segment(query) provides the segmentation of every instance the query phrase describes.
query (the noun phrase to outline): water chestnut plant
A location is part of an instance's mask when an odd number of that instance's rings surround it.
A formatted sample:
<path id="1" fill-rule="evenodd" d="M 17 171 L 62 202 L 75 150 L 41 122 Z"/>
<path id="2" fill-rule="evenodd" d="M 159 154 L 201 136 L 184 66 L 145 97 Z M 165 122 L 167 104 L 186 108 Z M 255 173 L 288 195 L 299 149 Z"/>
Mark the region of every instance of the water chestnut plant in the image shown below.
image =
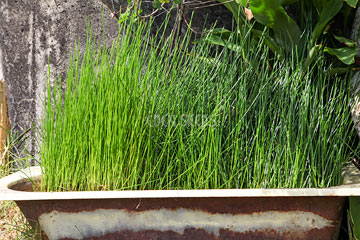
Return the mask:
<path id="1" fill-rule="evenodd" d="M 193 189 L 248 188 L 288 188 L 327 187 L 340 184 L 342 168 L 352 155 L 354 134 L 349 110 L 348 82 L 337 76 L 331 76 L 325 59 L 321 54 L 309 70 L 305 71 L 297 60 L 284 62 L 272 56 L 262 37 L 257 46 L 250 44 L 250 34 L 237 40 L 243 54 L 224 48 L 215 48 L 205 42 L 196 43 L 190 52 L 186 52 L 188 37 L 181 41 L 162 38 L 161 42 L 155 42 L 149 32 L 150 23 L 138 22 L 127 22 L 120 25 L 120 34 L 110 47 L 96 47 L 95 41 L 89 33 L 85 54 L 81 57 L 77 51 L 69 65 L 65 81 L 57 79 L 53 87 L 48 86 L 42 129 L 41 164 L 44 171 L 41 182 L 43 191 L 91 190 Z"/>

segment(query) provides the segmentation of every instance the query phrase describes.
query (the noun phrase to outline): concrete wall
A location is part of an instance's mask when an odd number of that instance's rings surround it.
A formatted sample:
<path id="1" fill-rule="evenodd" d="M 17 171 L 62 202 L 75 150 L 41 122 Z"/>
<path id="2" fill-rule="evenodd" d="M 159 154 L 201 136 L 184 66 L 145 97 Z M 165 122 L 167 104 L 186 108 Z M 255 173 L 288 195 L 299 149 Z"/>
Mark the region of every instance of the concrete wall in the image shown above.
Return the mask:
<path id="1" fill-rule="evenodd" d="M 353 120 L 355 125 L 355 128 L 357 132 L 359 137 L 360 137 L 360 71 L 357 71 L 354 75 L 351 81 L 353 98 L 352 115 Z M 358 42 L 359 46 L 360 46 L 360 8 L 357 8 L 355 16 L 353 23 L 351 37 L 354 40 Z M 358 52 L 357 57 L 360 57 L 360 48 L 359 48 Z"/>
<path id="2" fill-rule="evenodd" d="M 69 0 L 41 0 L 37 1 L 31 0 L 0 0 L 0 79 L 4 78 L 7 85 L 9 112 L 12 126 L 17 132 L 22 132 L 38 123 L 41 118 L 43 111 L 42 105 L 44 96 L 44 90 L 47 83 L 48 67 L 51 67 L 51 77 L 53 81 L 58 74 L 64 74 L 69 57 L 74 48 L 74 44 L 79 38 L 81 49 L 85 45 L 86 35 L 86 17 L 94 30 L 94 34 L 101 39 L 102 35 L 102 14 L 103 4 L 96 0 L 83 1 Z M 107 10 L 104 15 L 106 41 L 112 40 L 118 33 L 117 23 L 111 16 Z M 25 144 L 31 152 L 35 151 L 36 140 L 31 136 Z"/>
<path id="3" fill-rule="evenodd" d="M 44 90 L 47 83 L 48 67 L 51 68 L 51 80 L 53 81 L 58 74 L 64 76 L 65 70 L 76 41 L 80 39 L 80 50 L 84 50 L 86 35 L 86 17 L 91 25 L 97 39 L 102 40 L 104 29 L 107 43 L 111 43 L 118 33 L 118 27 L 116 19 L 112 17 L 111 12 L 118 12 L 121 6 L 125 7 L 128 0 L 10 0 L 0 0 L 0 79 L 5 79 L 7 87 L 9 111 L 12 128 L 19 133 L 38 124 L 43 114 L 43 106 Z M 220 25 L 226 25 L 231 28 L 232 16 L 223 6 L 217 6 L 200 10 L 196 10 L 194 20 L 194 29 L 200 31 L 206 18 L 209 26 L 217 20 Z M 31 132 L 25 145 L 30 152 L 35 153 L 37 143 Z M 143 5 L 145 15 L 153 10 L 151 4 Z M 156 24 L 160 25 L 164 19 L 165 15 L 157 18 Z M 190 19 L 192 11 L 186 11 L 186 18 Z M 183 24 L 182 33 L 188 28 Z M 105 30 L 102 26 L 102 18 L 104 20 Z M 172 17 L 171 24 L 175 23 Z"/>

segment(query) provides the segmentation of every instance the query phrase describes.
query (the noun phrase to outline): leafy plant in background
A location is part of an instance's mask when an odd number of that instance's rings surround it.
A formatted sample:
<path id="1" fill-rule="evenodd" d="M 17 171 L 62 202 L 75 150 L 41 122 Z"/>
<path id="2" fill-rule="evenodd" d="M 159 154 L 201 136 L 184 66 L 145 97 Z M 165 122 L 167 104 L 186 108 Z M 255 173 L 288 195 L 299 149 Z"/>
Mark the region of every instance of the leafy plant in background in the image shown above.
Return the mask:
<path id="1" fill-rule="evenodd" d="M 351 22 L 353 11 L 357 4 L 358 0 L 306 0 L 302 1 L 296 0 L 237 0 L 235 1 L 217 0 L 222 3 L 232 12 L 237 24 L 236 32 L 242 36 L 244 26 L 248 25 L 245 14 L 244 8 L 248 16 L 252 14 L 256 21 L 250 24 L 252 34 L 257 40 L 261 37 L 265 37 L 265 41 L 273 52 L 282 56 L 291 52 L 297 47 L 303 48 L 307 48 L 307 54 L 305 62 L 305 67 L 309 66 L 320 49 L 336 57 L 344 64 L 349 65 L 354 63 L 358 48 L 357 43 L 345 37 L 348 30 L 351 26 Z M 221 29 L 215 29 L 211 38 L 207 39 L 210 43 L 226 46 L 234 46 L 235 43 L 228 41 L 229 30 Z M 285 9 L 291 4 L 298 16 L 291 18 Z M 335 27 L 335 19 L 339 17 L 344 24 L 338 28 Z M 269 28 L 269 30 L 266 34 L 262 34 L 262 30 Z M 257 44 L 256 40 L 253 44 Z M 252 17 L 251 15 L 248 20 Z M 309 33 L 310 39 L 308 37 Z"/>
<path id="2" fill-rule="evenodd" d="M 276 54 L 283 57 L 300 48 L 306 48 L 308 52 L 304 55 L 299 57 L 304 59 L 304 67 L 307 68 L 313 61 L 320 49 L 325 52 L 334 56 L 347 66 L 355 63 L 355 59 L 358 49 L 357 43 L 352 40 L 347 38 L 349 34 L 355 9 L 358 3 L 358 0 L 271 0 L 216 0 L 222 5 L 228 8 L 234 17 L 236 28 L 234 32 L 240 36 L 239 39 L 251 28 L 251 34 L 254 39 L 251 44 L 256 45 L 260 38 L 264 38 L 265 43 Z M 191 10 L 198 8 L 190 8 L 195 4 L 201 5 L 199 8 L 218 6 L 212 0 L 196 3 L 192 1 L 172 0 L 156 0 L 152 1 L 152 5 L 157 10 L 145 16 L 141 16 L 140 11 L 141 0 L 130 1 L 129 6 L 124 13 L 119 15 L 115 14 L 119 19 L 127 18 L 131 9 L 136 9 L 135 14 L 141 18 L 160 15 L 170 11 L 176 8 L 178 9 L 175 23 L 173 27 L 178 33 L 186 9 Z M 227 47 L 234 51 L 241 52 L 237 42 L 228 38 L 232 31 L 222 28 L 212 29 L 212 35 L 204 40 L 216 45 Z M 286 10 L 290 8 L 295 10 L 291 15 Z M 337 68 L 342 72 L 345 68 Z M 253 17 L 256 21 L 249 22 Z M 157 13 L 163 9 L 163 13 Z M 169 7 L 166 10 L 165 5 Z"/>

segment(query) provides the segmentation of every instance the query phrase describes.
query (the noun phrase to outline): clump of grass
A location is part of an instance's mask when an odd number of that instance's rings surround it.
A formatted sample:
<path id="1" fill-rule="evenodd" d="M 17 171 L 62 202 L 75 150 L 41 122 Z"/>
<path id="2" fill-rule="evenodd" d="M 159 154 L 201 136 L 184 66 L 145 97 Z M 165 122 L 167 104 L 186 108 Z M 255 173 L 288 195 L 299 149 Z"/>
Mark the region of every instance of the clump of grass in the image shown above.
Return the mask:
<path id="1" fill-rule="evenodd" d="M 0 239 L 13 240 L 30 240 L 28 239 L 34 240 L 41 239 L 41 231 L 37 228 L 32 228 L 29 223 L 27 223 L 25 217 L 20 210 L 13 201 L 0 201 Z"/>
<path id="2" fill-rule="evenodd" d="M 310 70 L 304 71 L 300 62 L 283 61 L 271 58 L 268 48 L 260 41 L 255 47 L 247 37 L 240 39 L 241 54 L 225 49 L 213 49 L 205 43 L 196 44 L 188 55 L 183 52 L 187 45 L 187 38 L 182 42 L 178 41 L 176 47 L 170 46 L 171 40 L 156 43 L 149 34 L 149 26 L 144 23 L 128 23 L 120 26 L 120 35 L 110 48 L 102 47 L 97 50 L 90 32 L 88 36 L 86 51 L 81 61 L 78 51 L 74 56 L 69 66 L 64 90 L 61 79 L 56 81 L 53 91 L 48 87 L 45 107 L 46 111 L 42 125 L 42 135 L 41 164 L 45 173 L 42 177 L 42 189 L 49 191 L 80 190 L 149 189 L 264 188 L 326 187 L 340 184 L 341 169 L 350 157 L 353 133 L 349 111 L 348 80 L 328 75 L 325 60 L 320 56 Z"/>
<path id="3" fill-rule="evenodd" d="M 13 240 L 30 239 L 34 240 L 37 239 L 41 239 L 41 232 L 38 227 L 32 228 L 29 223 L 27 223 L 25 216 L 21 212 L 21 211 L 14 201 L 0 201 L 0 239 L 9 239 Z M 29 129 L 20 134 L 13 130 L 8 133 L 8 137 L 7 142 L 4 147 L 4 152 L 2 152 L 2 158 L 7 158 L 7 164 L 0 166 L 0 178 L 7 176 L 12 173 L 19 170 L 21 168 L 29 167 L 29 162 L 35 158 L 27 153 L 26 148 L 22 147 L 25 140 L 28 136 Z"/>

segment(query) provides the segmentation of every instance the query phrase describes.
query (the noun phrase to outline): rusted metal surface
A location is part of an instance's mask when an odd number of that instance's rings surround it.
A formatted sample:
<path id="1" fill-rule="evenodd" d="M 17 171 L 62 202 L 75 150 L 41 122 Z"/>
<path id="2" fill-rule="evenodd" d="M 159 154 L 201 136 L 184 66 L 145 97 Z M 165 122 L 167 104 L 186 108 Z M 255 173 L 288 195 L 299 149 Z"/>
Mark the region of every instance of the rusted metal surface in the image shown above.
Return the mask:
<path id="1" fill-rule="evenodd" d="M 358 194 L 359 188 L 344 187 L 324 189 L 255 189 L 233 190 L 147 191 L 81 192 L 48 193 L 44 192 L 31 192 L 32 186 L 19 175 L 0 180 L 0 199 L 13 197 L 16 202 L 32 225 L 40 224 L 45 239 L 151 239 L 197 239 L 327 239 L 337 239 L 339 230 L 343 203 L 346 195 L 350 192 Z M 33 180 L 40 178 L 36 174 L 27 172 L 27 176 L 31 175 Z"/>
<path id="2" fill-rule="evenodd" d="M 45 235 L 50 239 L 201 239 L 327 239 L 336 239 L 338 234 L 344 197 L 278 197 L 250 198 L 201 198 L 125 199 L 61 200 L 27 201 L 16 201 L 30 223 L 39 223 Z"/>

